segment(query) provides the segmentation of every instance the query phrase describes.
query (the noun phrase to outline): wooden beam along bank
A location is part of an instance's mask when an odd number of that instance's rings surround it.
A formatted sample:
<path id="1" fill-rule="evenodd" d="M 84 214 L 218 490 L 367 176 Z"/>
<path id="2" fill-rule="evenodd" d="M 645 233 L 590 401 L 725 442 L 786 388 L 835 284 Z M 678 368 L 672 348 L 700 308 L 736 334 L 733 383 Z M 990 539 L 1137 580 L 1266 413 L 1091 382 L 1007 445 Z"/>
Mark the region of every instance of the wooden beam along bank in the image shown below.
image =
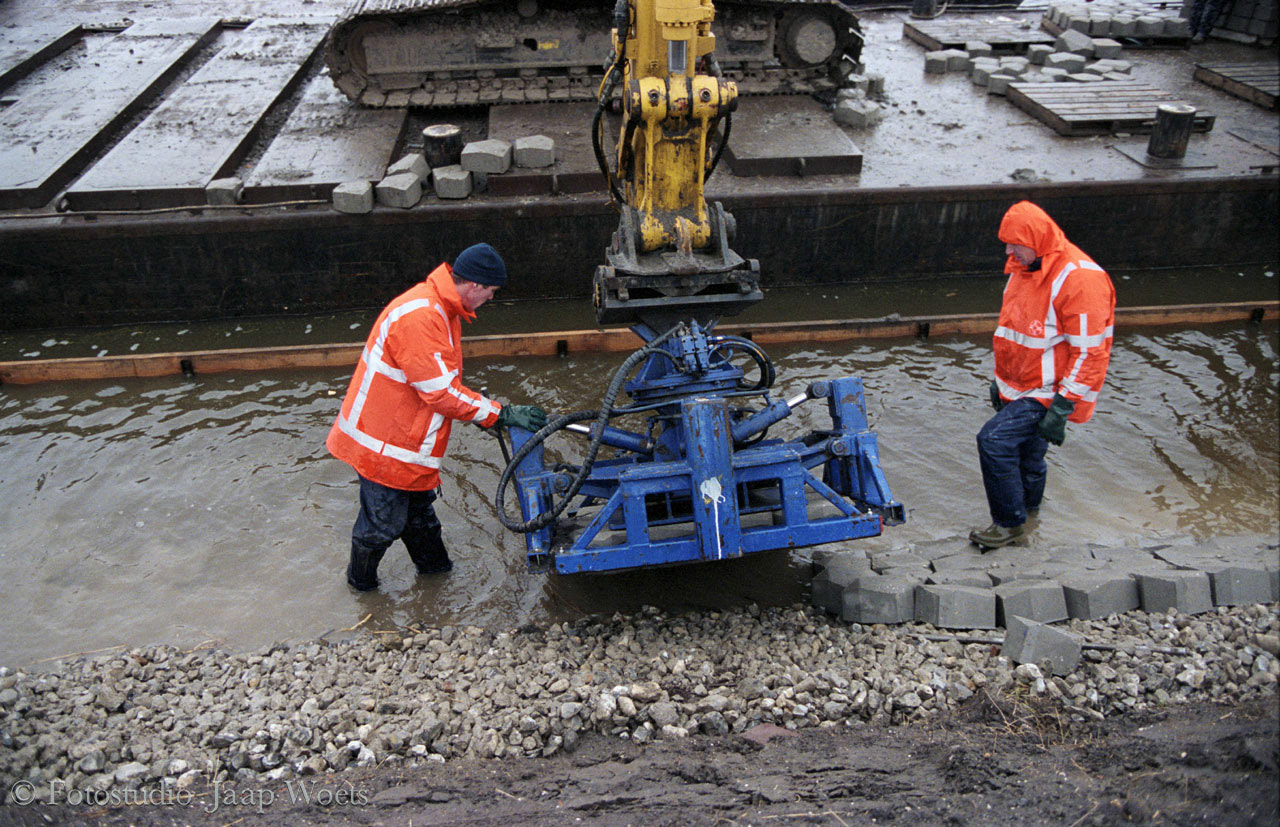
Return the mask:
<path id="1" fill-rule="evenodd" d="M 93 380 L 209 374 L 236 371 L 351 367 L 357 362 L 364 343 L 350 343 L 232 349 L 132 355 L 0 362 L 0 382 L 14 385 L 73 380 Z M 869 339 L 989 334 L 995 330 L 997 313 L 892 318 L 785 322 L 718 326 L 717 331 L 747 337 L 762 345 L 804 342 L 830 342 Z M 628 328 L 489 335 L 462 339 L 466 358 L 566 355 L 583 352 L 629 352 L 643 344 Z M 1280 320 L 1280 301 L 1116 308 L 1116 324 L 1123 327 L 1206 324 L 1245 321 L 1258 322 Z"/>

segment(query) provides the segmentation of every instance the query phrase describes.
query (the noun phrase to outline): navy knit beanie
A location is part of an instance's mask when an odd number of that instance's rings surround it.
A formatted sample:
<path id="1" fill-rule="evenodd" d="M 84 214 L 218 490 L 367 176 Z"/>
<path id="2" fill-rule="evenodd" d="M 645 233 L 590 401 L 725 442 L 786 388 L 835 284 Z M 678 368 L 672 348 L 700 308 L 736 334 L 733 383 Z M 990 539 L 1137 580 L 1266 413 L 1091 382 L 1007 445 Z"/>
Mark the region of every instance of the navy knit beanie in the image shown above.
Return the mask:
<path id="1" fill-rule="evenodd" d="M 455 276 L 475 283 L 502 287 L 507 281 L 507 273 L 503 260 L 493 247 L 486 243 L 479 243 L 465 249 L 457 257 L 452 268 Z"/>

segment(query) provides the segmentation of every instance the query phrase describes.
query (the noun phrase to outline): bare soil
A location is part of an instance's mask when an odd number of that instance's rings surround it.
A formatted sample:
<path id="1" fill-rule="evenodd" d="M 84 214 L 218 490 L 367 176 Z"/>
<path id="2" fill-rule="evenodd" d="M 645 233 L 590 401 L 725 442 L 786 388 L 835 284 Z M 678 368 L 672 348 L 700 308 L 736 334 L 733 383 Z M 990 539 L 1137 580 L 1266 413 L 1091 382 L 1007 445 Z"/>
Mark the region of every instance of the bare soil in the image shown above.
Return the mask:
<path id="1" fill-rule="evenodd" d="M 416 770 L 388 766 L 249 790 L 224 787 L 195 790 L 193 800 L 150 806 L 41 805 L 0 807 L 0 823 L 134 825 L 466 824 L 471 825 L 629 824 L 662 825 L 823 824 L 1155 824 L 1274 825 L 1280 817 L 1280 740 L 1276 699 L 1235 707 L 1201 704 L 1083 724 L 1067 724 L 1048 706 L 1015 694 L 995 699 L 981 692 L 952 716 L 892 727 L 870 725 L 784 734 L 757 731 L 716 738 L 703 736 L 639 745 L 597 735 L 584 737 L 574 752 L 543 760 L 460 760 Z"/>

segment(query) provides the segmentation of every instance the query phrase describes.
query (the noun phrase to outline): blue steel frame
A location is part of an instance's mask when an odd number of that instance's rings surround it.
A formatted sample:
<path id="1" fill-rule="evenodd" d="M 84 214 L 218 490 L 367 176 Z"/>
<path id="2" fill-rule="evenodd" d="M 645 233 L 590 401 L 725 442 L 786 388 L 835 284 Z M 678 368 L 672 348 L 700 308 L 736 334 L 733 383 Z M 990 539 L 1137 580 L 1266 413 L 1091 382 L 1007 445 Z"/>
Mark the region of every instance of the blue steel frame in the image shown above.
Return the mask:
<path id="1" fill-rule="evenodd" d="M 902 523 L 904 507 L 895 501 L 880 466 L 876 434 L 868 427 L 862 381 L 854 377 L 810 385 L 810 398 L 826 397 L 832 427 L 795 440 L 763 439 L 748 445 L 745 441 L 791 413 L 787 402 L 765 400 L 765 408 L 746 418 L 731 412 L 730 400 L 741 393 L 743 372 L 714 350 L 716 341 L 695 325 L 691 334 L 666 341 L 664 354 L 651 356 L 627 390 L 636 403 L 650 403 L 663 427 L 657 438 L 606 426 L 603 442 L 618 449 L 613 458 L 596 462 L 578 494 L 577 509 L 596 505 L 594 516 L 575 538 L 558 546 L 551 526 L 525 534 L 530 565 L 552 563 L 559 573 L 597 572 L 732 558 L 760 551 L 816 545 L 881 534 L 884 523 Z M 551 509 L 556 492 L 568 489 L 569 474 L 545 468 L 540 444 L 516 468 L 515 479 L 521 510 L 526 521 Z M 810 515 L 808 491 L 813 491 L 834 508 L 821 515 Z M 511 429 L 516 449 L 531 437 L 527 431 Z M 670 535 L 668 527 L 683 526 L 683 533 Z M 638 328 L 642 336 L 653 338 L 650 330 Z"/>

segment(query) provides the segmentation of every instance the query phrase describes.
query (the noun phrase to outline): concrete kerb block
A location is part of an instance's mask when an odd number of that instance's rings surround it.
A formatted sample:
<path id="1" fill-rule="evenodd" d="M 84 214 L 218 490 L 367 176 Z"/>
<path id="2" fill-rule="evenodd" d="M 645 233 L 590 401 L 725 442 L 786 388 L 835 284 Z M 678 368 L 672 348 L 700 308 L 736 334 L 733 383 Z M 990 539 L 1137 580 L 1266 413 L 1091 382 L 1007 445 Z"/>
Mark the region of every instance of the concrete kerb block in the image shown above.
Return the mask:
<path id="1" fill-rule="evenodd" d="M 864 549 L 852 548 L 852 542 L 834 543 L 815 549 L 813 553 L 813 572 L 816 574 L 839 559 L 849 558 L 867 559 L 867 553 Z"/>
<path id="2" fill-rule="evenodd" d="M 1031 44 L 1028 48 L 1027 56 L 1031 64 L 1036 65 L 1044 65 L 1046 57 L 1054 52 L 1054 48 L 1046 44 Z"/>
<path id="3" fill-rule="evenodd" d="M 430 173 L 430 168 L 424 156 L 419 153 L 411 153 L 401 158 L 388 167 L 387 172 L 388 176 L 404 173 L 411 173 L 418 177 L 419 181 L 425 181 Z"/>
<path id="4" fill-rule="evenodd" d="M 850 555 L 846 557 L 833 559 L 813 580 L 811 586 L 813 605 L 831 614 L 841 614 L 844 594 L 847 589 L 857 586 L 859 579 L 873 574 L 865 557 Z"/>
<path id="5" fill-rule="evenodd" d="M 1114 39 L 1108 38 L 1095 38 L 1093 41 L 1093 56 L 1100 59 L 1118 58 L 1122 51 L 1122 45 Z"/>
<path id="6" fill-rule="evenodd" d="M 1071 53 L 1086 57 L 1094 55 L 1094 39 L 1087 34 L 1074 30 L 1065 30 L 1055 41 L 1055 50 L 1059 53 Z"/>
<path id="7" fill-rule="evenodd" d="M 970 78 L 975 85 L 982 86 L 988 86 L 990 75 L 998 71 L 998 64 L 990 63 L 975 63 L 970 72 Z"/>
<path id="8" fill-rule="evenodd" d="M 1156 37 L 1162 34 L 1164 26 L 1164 21 L 1160 18 L 1149 15 L 1143 15 L 1136 18 L 1133 35 L 1137 37 Z"/>
<path id="9" fill-rule="evenodd" d="M 873 126 L 879 122 L 883 116 L 880 104 L 872 100 L 850 98 L 838 102 L 833 115 L 834 120 L 838 123 L 856 128 L 864 128 Z"/>
<path id="10" fill-rule="evenodd" d="M 334 209 L 348 214 L 365 214 L 372 211 L 374 203 L 373 185 L 369 181 L 343 182 L 336 186 L 332 192 L 332 201 Z"/>
<path id="11" fill-rule="evenodd" d="M 1029 60 L 1025 57 L 1019 56 L 1009 56 L 1000 58 L 1000 72 L 1017 75 L 1021 75 L 1028 71 L 1031 64 Z"/>
<path id="12" fill-rule="evenodd" d="M 966 71 L 969 65 L 970 56 L 969 53 L 961 49 L 946 49 L 939 53 L 945 55 L 947 61 L 946 68 L 947 72 Z"/>
<path id="13" fill-rule="evenodd" d="M 1137 609 L 1141 605 L 1137 582 L 1130 576 L 1101 573 L 1079 575 L 1060 579 L 1069 616 L 1073 619 L 1093 620 Z"/>
<path id="14" fill-rule="evenodd" d="M 1204 569 L 1210 580 L 1213 605 L 1227 606 L 1269 602 L 1272 598 L 1271 579 L 1270 573 L 1260 566 L 1254 567 L 1228 564 Z"/>
<path id="15" fill-rule="evenodd" d="M 980 559 L 982 555 L 976 552 L 968 538 L 956 535 L 940 539 L 912 544 L 909 548 L 910 553 L 930 561 L 951 555 L 969 553 Z"/>
<path id="16" fill-rule="evenodd" d="M 845 558 L 867 560 L 866 550 L 855 548 L 846 548 L 850 543 L 832 544 L 816 549 L 812 555 L 812 563 L 815 574 L 837 561 Z"/>
<path id="17" fill-rule="evenodd" d="M 968 569 L 957 569 L 940 572 L 934 572 L 926 575 L 925 582 L 930 585 L 956 585 L 987 589 L 991 587 L 992 582 L 989 576 L 980 570 Z"/>
<path id="18" fill-rule="evenodd" d="M 385 206 L 401 208 L 410 208 L 417 204 L 422 194 L 422 181 L 417 175 L 411 172 L 401 172 L 384 178 L 374 187 L 377 202 Z"/>
<path id="19" fill-rule="evenodd" d="M 996 623 L 1007 628 L 1008 619 L 1015 616 L 1044 623 L 1050 623 L 1065 620 L 1069 618 L 1063 589 L 1060 583 L 1046 580 L 1026 580 L 1001 584 L 993 589 L 996 596 Z"/>
<path id="20" fill-rule="evenodd" d="M 1046 70 L 1057 69 L 1062 70 L 1068 73 L 1077 72 L 1084 68 L 1086 61 L 1085 57 L 1069 52 L 1057 52 L 1047 56 L 1045 62 Z"/>
<path id="21" fill-rule="evenodd" d="M 970 57 L 987 57 L 993 55 L 993 48 L 990 43 L 979 41 L 970 41 L 965 43 L 964 49 Z"/>
<path id="22" fill-rule="evenodd" d="M 470 142 L 462 150 L 460 164 L 465 171 L 489 174 L 503 174 L 510 168 L 512 161 L 512 144 L 498 139 L 486 139 L 486 140 Z"/>
<path id="23" fill-rule="evenodd" d="M 552 166 L 555 162 L 555 143 L 553 139 L 544 135 L 534 135 L 517 138 L 512 144 L 513 160 L 516 167 L 523 168 L 542 168 Z"/>
<path id="24" fill-rule="evenodd" d="M 885 87 L 885 76 L 881 73 L 870 72 L 865 74 L 868 82 L 867 93 L 874 97 L 880 97 L 884 95 Z"/>
<path id="25" fill-rule="evenodd" d="M 945 74 L 948 70 L 948 58 L 943 50 L 925 52 L 924 72 L 930 74 Z"/>
<path id="26" fill-rule="evenodd" d="M 1134 36 L 1136 29 L 1136 22 L 1134 17 L 1130 15 L 1116 15 L 1112 20 L 1112 24 L 1110 34 L 1111 38 L 1122 37 L 1130 37 Z"/>
<path id="27" fill-rule="evenodd" d="M 966 550 L 960 552 L 933 558 L 930 562 L 932 569 L 937 572 L 960 569 L 974 569 L 985 570 L 991 566 L 991 561 L 975 550 Z"/>
<path id="28" fill-rule="evenodd" d="M 234 205 L 241 202 L 243 191 L 243 181 L 237 177 L 214 179 L 205 186 L 207 204 L 212 205 Z"/>
<path id="29" fill-rule="evenodd" d="M 1189 21 L 1185 19 L 1177 18 L 1166 18 L 1163 23 L 1162 34 L 1165 37 L 1187 37 L 1191 36 Z"/>
<path id="30" fill-rule="evenodd" d="M 460 165 L 451 165 L 433 169 L 432 174 L 433 187 L 437 196 L 443 199 L 462 199 L 468 197 L 472 191 L 471 171 L 466 170 Z"/>
<path id="31" fill-rule="evenodd" d="M 870 567 L 877 571 L 892 567 L 913 566 L 928 566 L 928 560 L 909 551 L 895 550 L 891 551 L 879 551 L 870 553 Z"/>
<path id="32" fill-rule="evenodd" d="M 1099 82 L 1103 80 L 1102 76 L 1082 71 L 1082 72 L 1068 74 L 1066 79 L 1079 83 L 1088 83 Z"/>
<path id="33" fill-rule="evenodd" d="M 1136 579 L 1140 596 L 1141 609 L 1148 612 L 1166 612 L 1172 607 L 1185 614 L 1194 614 L 1212 610 L 1213 606 L 1212 591 L 1209 577 L 1206 573 L 1199 571 L 1172 570 L 1167 572 L 1136 575 Z"/>
<path id="34" fill-rule="evenodd" d="M 1069 74 L 1066 70 L 1054 68 L 1047 68 L 1041 71 L 1050 81 L 1055 82 L 1065 81 Z"/>
<path id="35" fill-rule="evenodd" d="M 1032 620 L 1012 615 L 1006 624 L 1004 640 L 1000 654 L 1016 663 L 1047 664 L 1054 675 L 1069 675 L 1080 662 L 1082 650 L 1082 639 L 1073 633 Z"/>
<path id="36" fill-rule="evenodd" d="M 967 629 L 986 629 L 995 628 L 996 618 L 995 614 L 996 598 L 993 590 L 956 585 L 935 584 L 917 586 L 915 594 L 915 619 L 940 628 Z"/>
<path id="37" fill-rule="evenodd" d="M 869 576 L 860 579 L 857 587 L 845 591 L 841 616 L 848 622 L 856 622 L 864 624 L 897 624 L 910 622 L 914 619 L 915 611 L 914 597 L 917 584 L 913 581 L 883 576 Z"/>
<path id="38" fill-rule="evenodd" d="M 987 86 L 988 94 L 1002 96 L 1007 94 L 1008 87 L 1010 83 L 1018 79 L 1015 75 L 1007 74 L 1003 71 L 989 75 Z"/>
<path id="39" fill-rule="evenodd" d="M 859 73 L 848 75 L 841 84 L 841 91 L 856 91 L 865 97 L 870 91 L 870 79 L 866 75 Z"/>

